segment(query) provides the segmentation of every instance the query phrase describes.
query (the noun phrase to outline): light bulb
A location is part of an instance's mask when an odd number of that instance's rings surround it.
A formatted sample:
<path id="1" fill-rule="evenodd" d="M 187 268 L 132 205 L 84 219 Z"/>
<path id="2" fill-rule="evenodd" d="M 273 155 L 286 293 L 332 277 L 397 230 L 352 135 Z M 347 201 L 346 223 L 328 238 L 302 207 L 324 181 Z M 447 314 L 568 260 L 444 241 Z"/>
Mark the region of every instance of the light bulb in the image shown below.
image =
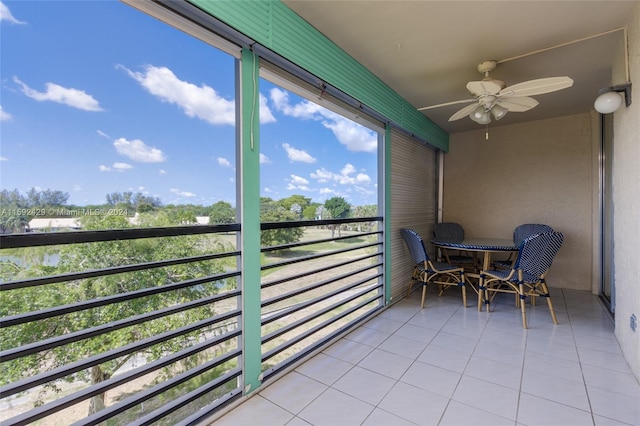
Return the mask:
<path id="1" fill-rule="evenodd" d="M 476 108 L 473 111 L 470 115 L 471 119 L 475 121 L 483 119 L 486 113 L 485 108 L 485 107 L 481 105 Z"/>
<path id="2" fill-rule="evenodd" d="M 484 106 L 478 106 L 469 116 L 473 121 L 483 125 L 488 124 L 491 122 L 491 118 L 489 112 L 485 110 Z"/>
<path id="3" fill-rule="evenodd" d="M 602 114 L 606 114 L 614 112 L 622 105 L 622 94 L 614 91 L 610 91 L 602 94 L 596 99 L 594 103 L 594 107 L 596 111 Z"/>
<path id="4" fill-rule="evenodd" d="M 489 113 L 487 112 L 485 112 L 484 116 L 480 119 L 475 121 L 478 123 L 484 125 L 491 123 L 491 118 Z"/>
<path id="5" fill-rule="evenodd" d="M 508 110 L 507 108 L 503 107 L 497 104 L 491 109 L 491 113 L 494 117 L 496 121 L 501 119 L 502 118 L 507 114 Z"/>

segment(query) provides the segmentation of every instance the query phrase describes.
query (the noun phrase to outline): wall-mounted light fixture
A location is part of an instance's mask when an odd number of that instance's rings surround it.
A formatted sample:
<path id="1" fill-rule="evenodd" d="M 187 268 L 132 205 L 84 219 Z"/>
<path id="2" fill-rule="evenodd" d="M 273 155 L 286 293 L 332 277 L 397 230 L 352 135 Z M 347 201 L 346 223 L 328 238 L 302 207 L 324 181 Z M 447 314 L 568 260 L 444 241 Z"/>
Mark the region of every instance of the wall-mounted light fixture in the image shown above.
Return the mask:
<path id="1" fill-rule="evenodd" d="M 623 97 L 627 108 L 631 103 L 631 87 L 629 63 L 628 40 L 627 27 L 620 28 L 623 32 L 623 43 L 624 61 L 625 83 L 611 86 L 600 90 L 599 94 L 594 103 L 595 110 L 601 114 L 607 114 L 612 113 L 618 110 L 622 104 Z"/>
<path id="2" fill-rule="evenodd" d="M 623 97 L 625 101 L 626 107 L 629 107 L 631 103 L 631 82 L 627 82 L 619 85 L 617 85 L 600 90 L 600 94 L 594 103 L 594 107 L 597 112 L 604 114 L 612 113 L 618 110 L 622 104 Z"/>

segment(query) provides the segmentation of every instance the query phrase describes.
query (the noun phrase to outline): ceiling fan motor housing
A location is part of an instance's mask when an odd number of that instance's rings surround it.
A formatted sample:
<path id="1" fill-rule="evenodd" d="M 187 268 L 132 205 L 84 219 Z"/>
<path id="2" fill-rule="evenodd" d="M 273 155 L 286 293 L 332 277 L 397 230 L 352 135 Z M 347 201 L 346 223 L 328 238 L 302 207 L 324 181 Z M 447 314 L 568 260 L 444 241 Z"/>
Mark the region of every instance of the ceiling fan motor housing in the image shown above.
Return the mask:
<path id="1" fill-rule="evenodd" d="M 493 60 L 488 60 L 490 61 L 484 61 L 480 63 L 477 67 L 478 71 L 481 73 L 485 74 L 492 71 L 496 68 L 497 64 L 497 61 Z"/>

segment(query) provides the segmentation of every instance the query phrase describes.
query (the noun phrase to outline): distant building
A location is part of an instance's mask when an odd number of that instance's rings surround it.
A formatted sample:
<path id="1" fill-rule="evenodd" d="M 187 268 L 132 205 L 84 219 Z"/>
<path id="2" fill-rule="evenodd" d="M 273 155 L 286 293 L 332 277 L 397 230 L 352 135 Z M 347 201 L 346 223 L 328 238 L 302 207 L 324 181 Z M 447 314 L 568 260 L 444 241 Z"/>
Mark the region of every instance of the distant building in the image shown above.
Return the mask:
<path id="1" fill-rule="evenodd" d="M 208 225 L 210 221 L 210 217 L 208 216 L 196 216 L 196 223 L 200 225 Z"/>
<path id="2" fill-rule="evenodd" d="M 29 230 L 32 232 L 54 231 L 71 230 L 76 230 L 81 229 L 80 222 L 78 218 L 33 218 L 29 223 Z"/>
<path id="3" fill-rule="evenodd" d="M 137 211 L 133 217 L 126 218 L 131 225 L 138 226 L 140 225 L 140 217 L 138 212 Z M 209 216 L 196 216 L 196 224 L 201 225 L 208 225 L 210 220 Z M 187 225 L 194 224 L 191 222 L 184 222 L 180 224 L 183 225 Z"/>

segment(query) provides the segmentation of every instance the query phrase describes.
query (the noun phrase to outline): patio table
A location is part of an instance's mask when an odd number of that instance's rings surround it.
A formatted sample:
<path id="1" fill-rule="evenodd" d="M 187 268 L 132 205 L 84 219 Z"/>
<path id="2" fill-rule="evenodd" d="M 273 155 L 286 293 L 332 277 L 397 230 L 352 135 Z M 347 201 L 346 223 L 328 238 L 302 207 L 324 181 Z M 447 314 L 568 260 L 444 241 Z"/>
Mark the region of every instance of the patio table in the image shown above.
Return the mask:
<path id="1" fill-rule="evenodd" d="M 491 262 L 491 254 L 495 252 L 517 252 L 518 248 L 513 241 L 509 239 L 504 239 L 475 237 L 475 238 L 470 237 L 458 242 L 442 241 L 432 240 L 431 242 L 435 247 L 443 249 L 450 249 L 484 253 L 482 270 L 488 270 Z M 473 273 L 465 273 L 466 276 L 473 277 L 478 279 L 478 288 L 482 288 L 482 275 Z M 482 301 L 478 296 L 478 310 L 482 310 Z M 479 291 L 471 285 L 472 288 L 478 295 Z"/>

